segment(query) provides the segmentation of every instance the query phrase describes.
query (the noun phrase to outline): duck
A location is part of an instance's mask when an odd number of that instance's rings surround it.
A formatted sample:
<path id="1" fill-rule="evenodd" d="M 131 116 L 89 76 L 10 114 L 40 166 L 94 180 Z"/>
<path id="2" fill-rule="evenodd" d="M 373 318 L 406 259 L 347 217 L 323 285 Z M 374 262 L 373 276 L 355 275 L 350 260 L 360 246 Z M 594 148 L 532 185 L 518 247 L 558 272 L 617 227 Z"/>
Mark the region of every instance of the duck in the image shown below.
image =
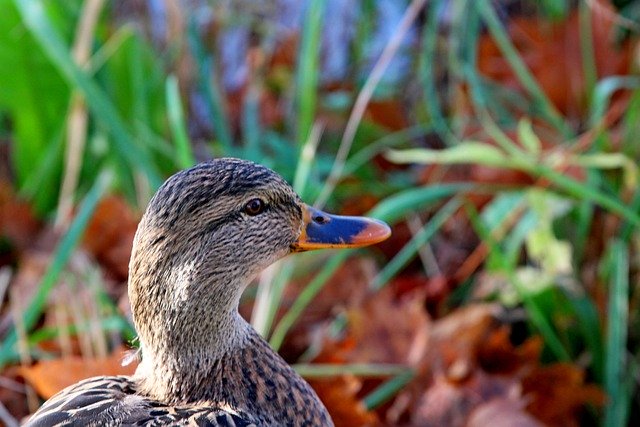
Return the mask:
<path id="1" fill-rule="evenodd" d="M 132 425 L 266 426 L 334 426 L 326 408 L 312 388 L 253 328 L 238 312 L 241 293 L 255 277 L 268 266 L 289 254 L 317 249 L 361 247 L 378 243 L 389 237 L 392 231 L 385 222 L 365 217 L 331 215 L 304 203 L 287 182 L 271 169 L 250 161 L 232 158 L 217 158 L 176 173 L 162 184 L 150 201 L 140 221 L 134 238 L 129 266 L 128 290 L 133 322 L 138 335 L 141 360 L 133 375 L 93 377 L 69 386 L 45 402 L 25 424 L 29 426 L 79 425 L 109 426 Z"/>

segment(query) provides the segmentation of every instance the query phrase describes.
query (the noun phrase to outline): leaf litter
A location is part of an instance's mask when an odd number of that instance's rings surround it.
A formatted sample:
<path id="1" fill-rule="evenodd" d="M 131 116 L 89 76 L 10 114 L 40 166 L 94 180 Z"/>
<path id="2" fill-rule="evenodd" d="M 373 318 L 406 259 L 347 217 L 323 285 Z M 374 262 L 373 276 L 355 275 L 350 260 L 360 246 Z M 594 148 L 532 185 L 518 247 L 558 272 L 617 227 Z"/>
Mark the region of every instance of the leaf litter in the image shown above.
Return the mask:
<path id="1" fill-rule="evenodd" d="M 369 286 L 378 269 L 372 257 L 359 254 L 351 258 L 331 279 L 298 320 L 280 350 L 287 360 L 334 364 L 391 364 L 405 367 L 415 372 L 411 382 L 376 408 L 367 408 L 362 400 L 384 382 L 385 378 L 346 374 L 310 380 L 339 426 L 395 425 L 410 426 L 500 426 L 579 425 L 585 407 L 600 407 L 606 402 L 603 391 L 591 383 L 584 368 L 577 363 L 543 363 L 543 342 L 536 334 L 518 342 L 503 306 L 476 302 L 452 309 L 448 301 L 457 286 L 476 269 L 458 276 L 458 268 L 467 261 L 479 243 L 465 216 L 458 212 L 432 241 L 440 270 L 437 275 L 427 275 L 416 260 L 379 292 L 371 292 Z M 97 292 L 86 285 L 88 271 L 99 271 L 101 287 L 127 317 L 126 282 L 131 244 L 139 216 L 120 198 L 112 195 L 101 202 L 89 226 L 81 247 L 68 266 L 61 282 L 75 282 L 77 286 L 64 284 L 52 294 L 39 328 L 54 327 L 83 320 L 59 310 L 68 303 L 71 291 L 83 304 L 74 307 L 88 315 Z M 28 415 L 28 406 L 15 403 L 24 401 L 23 380 L 45 399 L 62 388 L 87 376 L 131 373 L 135 366 L 122 366 L 123 354 L 129 346 L 117 337 L 92 336 L 88 343 L 82 333 L 46 339 L 32 345 L 33 354 L 46 356 L 34 363 L 10 366 L 1 374 L 10 382 L 0 387 L 0 400 L 18 418 Z M 549 25 L 531 18 L 510 18 L 509 31 L 524 60 L 546 94 L 561 112 L 584 117 L 586 84 L 580 57 L 566 47 L 579 45 L 578 16 L 574 12 L 565 22 Z M 0 185 L 0 237 L 9 244 L 1 251 L 0 266 L 12 268 L 10 287 L 17 301 L 28 301 L 49 262 L 56 237 L 54 230 L 36 220 L 29 205 L 19 200 L 7 183 Z M 536 183 L 528 174 L 479 165 L 459 166 L 429 165 L 418 170 L 418 184 L 462 181 L 495 184 L 506 182 L 522 187 Z M 595 60 L 599 76 L 627 73 L 630 66 L 632 49 L 626 42 L 612 50 L 613 22 L 597 7 L 593 14 Z M 490 37 L 481 38 L 477 64 L 484 75 L 519 91 L 523 90 Z M 405 129 L 408 123 L 400 102 L 382 101 L 370 104 L 366 119 L 389 129 Z M 411 229 L 406 222 L 395 226 L 393 240 L 382 245 L 374 255 L 389 260 L 411 237 Z M 260 92 L 264 124 L 279 124 L 284 114 L 269 92 Z M 535 123 L 536 133 L 545 135 L 540 144 L 543 152 L 557 145 L 560 138 L 540 123 Z M 304 276 L 286 289 L 285 302 L 278 315 L 288 308 L 309 278 Z M 248 90 L 243 89 L 229 97 L 232 111 L 239 111 Z M 5 295 L 1 330 L 5 333 L 11 321 L 9 299 Z M 479 129 L 467 128 L 466 135 L 492 144 L 496 143 Z M 573 84 L 564 85 L 568 75 L 546 65 L 559 57 Z M 472 195 L 467 199 L 479 209 L 491 200 L 490 196 Z M 584 169 L 571 167 L 564 172 L 583 181 Z M 367 194 L 353 203 L 369 207 L 376 200 Z M 321 112 L 335 128 L 343 127 L 330 112 Z M 293 59 L 295 47 L 286 48 Z M 608 2 L 597 2 L 607 10 Z M 367 210 L 351 206 L 344 209 Z M 515 141 L 518 135 L 507 133 Z M 474 266 L 478 267 L 486 254 Z"/>

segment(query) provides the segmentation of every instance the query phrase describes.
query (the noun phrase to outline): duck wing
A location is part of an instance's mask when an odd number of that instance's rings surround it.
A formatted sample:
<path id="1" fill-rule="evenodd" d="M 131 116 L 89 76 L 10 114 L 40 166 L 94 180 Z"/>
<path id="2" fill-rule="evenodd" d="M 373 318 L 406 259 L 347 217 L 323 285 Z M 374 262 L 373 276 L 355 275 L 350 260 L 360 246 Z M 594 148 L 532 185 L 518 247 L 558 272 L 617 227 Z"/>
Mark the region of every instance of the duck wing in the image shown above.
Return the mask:
<path id="1" fill-rule="evenodd" d="M 78 426 L 188 426 L 192 425 L 218 427 L 254 427 L 260 424 L 249 417 L 217 406 L 201 405 L 168 406 L 160 402 L 136 394 L 135 383 L 128 376 L 105 376 L 90 378 L 64 389 L 50 399 L 26 422 L 25 427 Z"/>

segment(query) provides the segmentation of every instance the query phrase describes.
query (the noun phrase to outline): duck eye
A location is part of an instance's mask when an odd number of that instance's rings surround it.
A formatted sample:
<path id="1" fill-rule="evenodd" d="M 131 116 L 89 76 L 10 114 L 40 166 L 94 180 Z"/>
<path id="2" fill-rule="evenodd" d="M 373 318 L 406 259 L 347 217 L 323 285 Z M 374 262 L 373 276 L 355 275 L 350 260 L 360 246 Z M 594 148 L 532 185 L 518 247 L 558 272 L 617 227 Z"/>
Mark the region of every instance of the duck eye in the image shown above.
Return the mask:
<path id="1" fill-rule="evenodd" d="M 264 211 L 265 205 L 264 201 L 258 198 L 256 198 L 251 200 L 245 205 L 244 209 L 245 213 L 246 213 L 251 216 L 255 216 Z"/>

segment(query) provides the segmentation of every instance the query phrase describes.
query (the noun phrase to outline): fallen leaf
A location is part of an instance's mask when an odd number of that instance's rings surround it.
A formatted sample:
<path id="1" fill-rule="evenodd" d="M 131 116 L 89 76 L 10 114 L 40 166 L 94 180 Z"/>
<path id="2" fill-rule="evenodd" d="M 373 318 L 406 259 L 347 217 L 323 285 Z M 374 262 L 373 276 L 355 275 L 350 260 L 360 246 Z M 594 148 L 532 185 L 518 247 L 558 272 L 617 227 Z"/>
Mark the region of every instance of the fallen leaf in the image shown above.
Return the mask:
<path id="1" fill-rule="evenodd" d="M 128 275 L 128 267 L 133 239 L 137 228 L 138 218 L 124 200 L 115 196 L 110 196 L 103 199 L 99 204 L 85 231 L 83 242 L 84 247 L 101 263 L 105 266 L 107 271 L 114 273 L 119 280 L 124 280 Z"/>
<path id="2" fill-rule="evenodd" d="M 424 297 L 419 293 L 415 293 L 396 299 L 391 288 L 385 288 L 366 300 L 362 307 L 350 309 L 347 313 L 348 321 L 348 329 L 347 336 L 358 344 L 347 354 L 346 359 L 353 362 L 388 363 L 415 365 L 421 360 L 427 349 L 429 336 L 430 320 L 424 309 Z"/>
<path id="3" fill-rule="evenodd" d="M 349 307 L 358 307 L 362 305 L 369 292 L 369 285 L 377 271 L 374 261 L 367 258 L 357 257 L 346 261 L 328 281 L 309 306 L 304 311 L 287 336 L 281 352 L 286 360 L 294 360 L 311 345 L 318 348 L 325 345 L 327 321 L 341 311 L 345 311 Z M 276 323 L 291 305 L 308 282 L 309 278 L 305 279 L 290 285 L 286 288 L 284 298 L 276 319 Z"/>
<path id="4" fill-rule="evenodd" d="M 556 363 L 552 365 L 539 367 L 524 378 L 522 382 L 523 393 L 530 401 L 526 409 L 549 426 L 580 426 L 579 416 L 587 404 L 599 407 L 603 406 L 606 400 L 605 394 L 599 387 L 585 382 L 585 374 L 583 369 L 575 365 L 567 363 Z"/>
<path id="5" fill-rule="evenodd" d="M 483 427 L 487 426 L 498 427 L 541 427 L 545 425 L 537 420 L 525 411 L 523 402 L 507 398 L 496 398 L 478 406 L 471 412 L 465 425 L 467 427 Z"/>
<path id="6" fill-rule="evenodd" d="M 392 131 L 396 131 L 408 128 L 408 121 L 406 116 L 404 113 L 404 107 L 400 100 L 389 99 L 387 100 L 378 100 L 369 102 L 366 110 L 365 117 L 370 121 L 386 128 Z"/>
<path id="7" fill-rule="evenodd" d="M 506 374 L 513 374 L 524 367 L 534 366 L 538 364 L 543 345 L 543 340 L 538 336 L 531 337 L 518 346 L 514 346 L 510 340 L 510 328 L 502 324 L 498 329 L 489 334 L 487 338 L 479 349 L 478 354 L 478 360 L 480 365 L 486 371 L 491 373 Z"/>
<path id="8" fill-rule="evenodd" d="M 350 375 L 343 376 L 329 379 L 309 381 L 316 392 L 327 408 L 336 426 L 341 427 L 374 426 L 379 424 L 379 420 L 376 414 L 367 410 L 363 403 L 357 396 L 362 386 L 362 381 L 355 377 Z"/>
<path id="9" fill-rule="evenodd" d="M 2 386 L 0 386 L 0 402 L 11 416 L 18 420 L 19 420 L 27 416 L 32 412 L 29 407 L 26 397 L 26 387 L 21 378 L 18 367 L 12 366 L 3 369 L 2 374 Z"/>
<path id="10" fill-rule="evenodd" d="M 470 374 L 475 367 L 478 350 L 483 344 L 496 322 L 495 316 L 500 310 L 499 305 L 489 304 L 473 304 L 458 309 L 445 317 L 434 322 L 431 332 L 429 352 L 423 362 L 431 370 L 447 372 L 450 368 L 454 367 L 456 379 L 464 377 L 460 372 L 460 366 L 467 366 Z"/>
<path id="11" fill-rule="evenodd" d="M 528 68 L 548 98 L 564 115 L 583 117 L 588 107 L 587 86 L 584 71 L 582 51 L 576 47 L 581 46 L 581 28 L 578 8 L 574 8 L 566 20 L 550 24 L 547 19 L 541 16 L 529 17 L 522 16 L 509 18 L 508 29 L 510 38 Z M 629 40 L 615 45 L 615 10 L 610 1 L 596 0 L 597 7 L 590 7 L 592 39 L 596 78 L 600 79 L 605 76 L 629 73 L 633 55 L 633 45 Z M 480 40 L 478 52 L 478 68 L 482 74 L 506 86 L 523 91 L 521 84 L 490 35 L 485 35 Z"/>
<path id="12" fill-rule="evenodd" d="M 133 363 L 122 367 L 122 362 L 126 349 L 118 348 L 107 358 L 88 359 L 74 356 L 50 360 L 42 360 L 32 366 L 24 366 L 20 368 L 20 373 L 42 398 L 47 399 L 66 387 L 90 377 L 105 375 L 109 376 L 118 375 L 130 375 L 134 373 L 137 364 Z"/>
<path id="13" fill-rule="evenodd" d="M 488 375 L 479 369 L 462 382 L 453 382 L 443 376 L 437 376 L 434 381 L 417 400 L 411 419 L 413 424 L 417 426 L 465 426 L 470 414 L 484 403 L 507 396 L 517 396 L 519 384 L 515 379 L 494 375 Z"/>
<path id="14" fill-rule="evenodd" d="M 10 185 L 5 182 L 0 182 L 0 238 L 5 238 L 19 250 L 23 250 L 33 243 L 34 239 L 40 228 L 40 223 L 36 218 L 34 213 L 29 204 L 17 198 Z M 0 258 L 0 265 L 6 263 Z"/>

